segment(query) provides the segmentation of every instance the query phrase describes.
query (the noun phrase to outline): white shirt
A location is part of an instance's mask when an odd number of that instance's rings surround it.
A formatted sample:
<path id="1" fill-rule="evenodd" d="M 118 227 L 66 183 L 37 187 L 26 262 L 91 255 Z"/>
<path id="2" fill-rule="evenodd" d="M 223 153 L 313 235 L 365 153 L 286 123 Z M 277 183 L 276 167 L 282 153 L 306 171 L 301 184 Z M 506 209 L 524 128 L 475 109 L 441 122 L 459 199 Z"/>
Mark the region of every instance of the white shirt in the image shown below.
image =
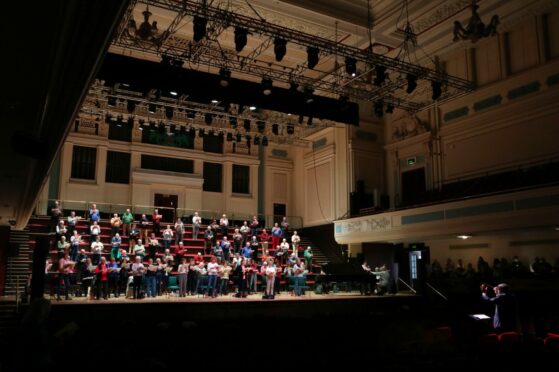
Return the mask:
<path id="1" fill-rule="evenodd" d="M 199 216 L 194 216 L 192 220 L 193 225 L 200 225 L 201 223 L 201 217 Z"/>
<path id="2" fill-rule="evenodd" d="M 299 243 L 300 241 L 300 237 L 299 235 L 295 235 L 295 234 L 291 237 L 292 243 Z"/>
<path id="3" fill-rule="evenodd" d="M 219 264 L 211 262 L 207 264 L 207 270 L 209 275 L 217 275 L 218 273 Z"/>

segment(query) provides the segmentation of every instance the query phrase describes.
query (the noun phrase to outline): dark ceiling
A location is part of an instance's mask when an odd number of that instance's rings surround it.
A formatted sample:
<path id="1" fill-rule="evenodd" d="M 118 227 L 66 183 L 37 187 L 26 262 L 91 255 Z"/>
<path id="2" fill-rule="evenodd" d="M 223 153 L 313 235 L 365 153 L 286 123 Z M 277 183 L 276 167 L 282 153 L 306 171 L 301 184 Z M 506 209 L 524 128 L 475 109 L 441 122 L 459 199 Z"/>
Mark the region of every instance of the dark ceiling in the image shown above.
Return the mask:
<path id="1" fill-rule="evenodd" d="M 146 93 L 153 89 L 158 89 L 164 92 L 176 91 L 180 94 L 187 94 L 190 101 L 208 104 L 213 100 L 218 100 L 223 104 L 234 103 L 287 113 L 331 120 L 349 124 L 358 125 L 358 104 L 351 102 L 341 102 L 337 99 L 320 96 L 315 96 L 312 104 L 308 104 L 300 91 L 274 87 L 270 95 L 262 95 L 262 84 L 232 78 L 230 85 L 226 88 L 219 86 L 220 79 L 218 75 L 182 68 L 166 66 L 159 63 L 108 53 L 98 74 L 98 78 L 105 81 L 106 86 L 113 86 L 117 83 L 128 83 L 131 90 Z"/>
<path id="2" fill-rule="evenodd" d="M 0 119 L 2 134 L 0 138 L 0 224 L 6 224 L 8 220 L 19 228 L 24 227 L 32 211 L 55 156 L 62 144 L 68 129 L 108 47 L 114 31 L 129 1 L 102 0 L 89 1 L 55 0 L 35 2 L 32 6 L 27 2 L 9 2 L 5 4 L 2 26 L 5 30 L 2 65 L 2 89 L 0 93 Z"/>

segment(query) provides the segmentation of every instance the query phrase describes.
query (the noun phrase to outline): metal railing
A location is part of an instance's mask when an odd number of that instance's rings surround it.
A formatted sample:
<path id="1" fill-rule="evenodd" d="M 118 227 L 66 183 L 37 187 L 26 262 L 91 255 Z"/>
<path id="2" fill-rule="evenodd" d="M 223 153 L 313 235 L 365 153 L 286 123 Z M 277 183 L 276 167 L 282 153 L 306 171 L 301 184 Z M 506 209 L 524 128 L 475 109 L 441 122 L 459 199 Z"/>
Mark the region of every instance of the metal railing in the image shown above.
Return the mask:
<path id="1" fill-rule="evenodd" d="M 163 215 L 162 221 L 162 225 L 174 223 L 177 218 L 181 218 L 186 223 L 190 223 L 195 211 L 204 220 L 210 221 L 214 219 L 218 221 L 225 213 L 231 225 L 242 225 L 243 221 L 251 222 L 255 215 L 260 223 L 260 228 L 264 227 L 272 227 L 276 222 L 281 223 L 283 216 L 244 213 L 240 212 L 177 208 L 149 205 L 110 203 L 90 201 L 84 201 L 53 199 L 48 199 L 46 214 L 52 207 L 55 201 L 59 201 L 61 208 L 66 211 L 75 211 L 77 215 L 83 218 L 88 218 L 89 209 L 94 203 L 98 210 L 108 218 L 114 213 L 118 213 L 120 217 L 128 208 L 136 216 L 145 214 L 150 218 L 155 208 L 158 209 L 159 213 Z M 286 216 L 289 223 L 290 229 L 301 229 L 303 226 L 303 220 L 301 216 Z"/>

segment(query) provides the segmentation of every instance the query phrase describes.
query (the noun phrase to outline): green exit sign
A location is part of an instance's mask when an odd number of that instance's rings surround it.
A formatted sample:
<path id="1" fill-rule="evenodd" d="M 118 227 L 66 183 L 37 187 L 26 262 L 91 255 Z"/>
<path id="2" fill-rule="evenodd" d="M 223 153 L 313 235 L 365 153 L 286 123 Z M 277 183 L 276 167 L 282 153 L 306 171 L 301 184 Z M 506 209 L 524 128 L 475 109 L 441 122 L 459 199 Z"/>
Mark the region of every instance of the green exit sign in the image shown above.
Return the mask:
<path id="1" fill-rule="evenodd" d="M 407 158 L 407 160 L 406 161 L 408 166 L 412 166 L 416 164 L 416 157 L 410 157 L 412 158 Z"/>

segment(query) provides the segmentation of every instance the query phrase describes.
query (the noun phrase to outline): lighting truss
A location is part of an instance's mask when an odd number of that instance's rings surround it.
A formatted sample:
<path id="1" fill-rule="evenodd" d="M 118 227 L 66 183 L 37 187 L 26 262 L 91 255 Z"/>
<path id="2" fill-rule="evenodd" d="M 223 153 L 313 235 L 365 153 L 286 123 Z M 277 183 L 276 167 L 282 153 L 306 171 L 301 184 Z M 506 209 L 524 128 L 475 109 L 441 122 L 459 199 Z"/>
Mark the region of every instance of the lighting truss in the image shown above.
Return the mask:
<path id="1" fill-rule="evenodd" d="M 236 110 L 226 110 L 217 104 L 205 104 L 189 101 L 184 97 L 172 98 L 161 96 L 154 98 L 146 97 L 143 93 L 125 89 L 119 86 L 111 87 L 104 86 L 100 81 L 96 81 L 90 89 L 81 108 L 81 114 L 91 117 L 103 118 L 109 113 L 112 117 L 123 116 L 132 117 L 136 120 L 142 120 L 146 123 L 153 121 L 164 123 L 167 128 L 174 124 L 177 129 L 181 126 L 190 128 L 207 130 L 211 129 L 217 132 L 227 133 L 247 135 L 262 137 L 266 136 L 269 142 L 299 146 L 308 147 L 311 142 L 303 137 L 325 128 L 335 126 L 335 122 L 324 120 L 314 120 L 312 127 L 298 124 L 295 118 L 286 114 L 269 111 L 270 117 L 266 119 L 247 109 L 241 113 Z M 245 120 L 249 120 L 252 124 L 248 130 L 239 125 L 235 128 L 231 126 L 231 118 L 235 118 L 237 123 L 241 123 Z M 204 123 L 205 114 L 211 114 L 214 118 L 211 125 Z M 159 108 L 156 113 L 150 113 L 148 108 L 151 104 Z M 173 109 L 174 114 L 171 119 L 166 116 L 166 109 Z M 109 97 L 118 103 L 113 107 L 108 106 Z M 292 135 L 287 134 L 287 126 L 291 126 L 295 129 Z M 277 134 L 273 132 L 272 127 L 275 124 L 279 125 L 279 129 Z M 134 101 L 134 110 L 129 110 L 128 101 Z M 264 123 L 264 130 L 258 127 L 257 122 Z"/>
<path id="2" fill-rule="evenodd" d="M 228 7 L 224 8 L 189 0 L 143 0 L 131 3 L 113 42 L 114 46 L 159 56 L 165 54 L 185 61 L 192 67 L 204 66 L 218 69 L 225 66 L 232 71 L 260 78 L 267 75 L 275 82 L 282 82 L 288 84 L 295 81 L 301 86 L 308 86 L 321 93 L 328 96 L 346 95 L 356 100 L 375 101 L 379 100 L 392 101 L 396 106 L 411 112 L 420 111 L 434 104 L 431 100 L 417 102 L 400 92 L 407 84 L 405 76 L 409 74 L 417 76 L 418 80 L 441 81 L 445 88 L 443 93 L 437 101 L 439 104 L 470 92 L 474 89 L 474 84 L 467 80 L 447 74 L 416 64 L 374 53 L 370 50 L 362 50 L 356 47 L 339 43 L 336 41 L 266 22 L 264 19 L 256 18 L 234 12 Z M 346 79 L 338 67 L 319 78 L 312 78 L 302 75 L 306 67 L 302 65 L 292 68 L 276 63 L 259 61 L 255 58 L 269 47 L 275 38 L 282 38 L 305 49 L 310 47 L 319 49 L 321 55 L 336 55 L 342 59 L 351 58 L 367 66 L 367 73 L 379 65 L 393 72 L 387 82 L 380 87 L 373 84 L 360 84 L 355 78 L 344 84 L 338 83 Z M 131 16 L 131 9 L 138 3 L 168 10 L 176 13 L 172 32 L 166 31 L 157 43 L 140 42 L 123 31 Z M 266 38 L 248 57 L 238 57 L 234 50 L 223 49 L 216 38 L 228 27 L 240 27 L 246 29 L 249 34 L 258 34 Z M 178 22 L 187 16 L 198 16 L 207 18 L 209 33 L 198 44 L 173 35 Z"/>

